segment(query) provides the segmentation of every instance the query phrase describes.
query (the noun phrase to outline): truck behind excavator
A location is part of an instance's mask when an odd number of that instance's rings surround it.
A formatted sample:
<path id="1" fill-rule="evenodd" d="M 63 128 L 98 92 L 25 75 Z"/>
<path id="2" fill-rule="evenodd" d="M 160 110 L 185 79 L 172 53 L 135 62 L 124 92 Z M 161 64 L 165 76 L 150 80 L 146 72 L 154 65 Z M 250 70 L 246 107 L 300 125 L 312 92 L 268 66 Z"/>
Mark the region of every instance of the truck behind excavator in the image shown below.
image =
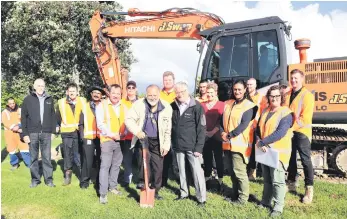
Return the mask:
<path id="1" fill-rule="evenodd" d="M 125 95 L 125 85 L 128 79 L 127 70 L 123 72 L 116 46 L 118 39 L 144 38 L 199 40 L 198 49 L 200 56 L 196 78 L 200 75 L 201 79 L 215 80 L 219 88 L 218 94 L 220 100 L 224 101 L 230 98 L 230 88 L 236 79 L 243 79 L 256 78 L 258 86 L 258 91 L 264 94 L 270 86 L 288 81 L 288 72 L 294 69 L 299 69 L 305 73 L 305 85 L 315 96 L 315 109 L 313 117 L 313 133 L 311 158 L 316 172 L 321 172 L 325 170 L 332 170 L 344 175 L 347 175 L 347 59 L 323 60 L 307 63 L 306 50 L 310 48 L 311 41 L 307 39 L 299 39 L 294 42 L 295 49 L 299 49 L 300 63 L 288 65 L 286 51 L 286 38 L 291 39 L 290 30 L 291 26 L 276 16 L 262 18 L 225 24 L 222 18 L 214 14 L 200 11 L 192 8 L 173 8 L 158 12 L 144 12 L 137 9 L 131 9 L 127 12 L 102 12 L 96 11 L 90 21 L 90 26 L 93 43 L 93 48 L 101 77 L 106 85 L 116 83 L 121 85 Z M 143 17 L 139 19 L 120 21 L 112 20 L 112 15 L 126 15 L 132 17 Z"/>

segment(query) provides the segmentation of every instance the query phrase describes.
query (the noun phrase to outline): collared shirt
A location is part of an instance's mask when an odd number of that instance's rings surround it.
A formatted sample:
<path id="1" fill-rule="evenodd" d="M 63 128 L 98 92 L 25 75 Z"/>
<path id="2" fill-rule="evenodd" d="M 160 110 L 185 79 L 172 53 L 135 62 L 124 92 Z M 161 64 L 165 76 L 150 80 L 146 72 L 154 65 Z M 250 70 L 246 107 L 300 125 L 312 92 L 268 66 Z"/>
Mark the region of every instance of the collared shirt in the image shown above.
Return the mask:
<path id="1" fill-rule="evenodd" d="M 169 103 L 175 102 L 174 101 L 176 97 L 176 95 L 175 91 L 169 92 L 168 92 L 163 89 L 160 92 L 160 99 L 167 101 Z"/>
<path id="2" fill-rule="evenodd" d="M 296 91 L 292 90 L 292 92 L 290 98 L 290 106 L 292 102 L 298 94 L 299 94 L 303 87 L 300 88 L 300 89 Z"/>
<path id="3" fill-rule="evenodd" d="M 184 113 L 189 106 L 190 101 L 190 97 L 186 102 L 179 103 L 179 106 L 180 116 Z"/>
<path id="4" fill-rule="evenodd" d="M 41 96 L 36 93 L 36 97 L 37 96 L 39 100 L 40 109 L 40 113 L 41 125 L 43 122 L 44 106 L 44 101 L 46 97 L 46 93 L 44 91 L 43 94 Z"/>
<path id="5" fill-rule="evenodd" d="M 109 130 L 106 123 L 104 123 L 104 104 L 101 103 L 96 106 L 95 111 L 96 116 L 97 124 L 98 129 L 102 131 L 100 132 L 104 135 L 111 136 L 112 134 L 111 130 Z M 107 105 L 109 105 L 111 104 L 114 111 L 119 118 L 120 113 L 121 101 L 120 101 L 116 104 L 112 104 L 112 103 L 108 98 L 107 101 Z"/>

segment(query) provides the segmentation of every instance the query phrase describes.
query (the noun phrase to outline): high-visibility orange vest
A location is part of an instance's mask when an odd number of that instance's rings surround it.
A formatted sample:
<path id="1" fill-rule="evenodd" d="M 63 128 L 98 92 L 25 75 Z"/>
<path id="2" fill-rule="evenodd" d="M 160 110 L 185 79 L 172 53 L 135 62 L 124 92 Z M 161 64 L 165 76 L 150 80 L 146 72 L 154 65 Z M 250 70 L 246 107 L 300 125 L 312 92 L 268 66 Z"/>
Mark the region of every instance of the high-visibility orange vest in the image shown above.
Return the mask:
<path id="1" fill-rule="evenodd" d="M 91 140 L 97 138 L 95 137 L 99 137 L 99 133 L 97 129 L 96 118 L 90 106 L 90 102 L 83 101 L 82 106 L 83 104 L 82 113 L 83 111 L 84 121 L 84 137 L 85 139 L 89 139 Z"/>
<path id="2" fill-rule="evenodd" d="M 70 106 L 67 102 L 66 98 L 63 98 L 58 101 L 59 110 L 61 115 L 61 125 L 60 132 L 63 133 L 67 133 L 76 131 L 78 128 L 80 116 L 82 109 L 82 102 L 86 101 L 85 98 L 79 97 L 76 98 L 76 103 L 74 113 L 72 111 Z"/>
<path id="3" fill-rule="evenodd" d="M 266 119 L 270 110 L 269 108 L 265 110 L 264 111 L 261 116 L 259 121 L 259 125 L 260 129 L 261 139 L 263 139 L 271 134 L 276 131 L 281 120 L 282 119 L 290 114 L 292 114 L 294 120 L 294 115 L 292 111 L 287 107 L 285 106 L 281 106 L 266 122 Z M 285 169 L 287 169 L 289 164 L 290 157 L 291 155 L 292 143 L 291 139 L 293 135 L 292 128 L 289 128 L 285 136 L 279 140 L 268 145 L 270 146 L 270 147 L 279 151 L 279 159 L 282 163 Z"/>
<path id="4" fill-rule="evenodd" d="M 160 99 L 164 100 L 171 104 L 173 101 L 174 103 L 175 97 L 176 99 L 176 95 L 175 91 L 173 91 L 169 93 L 164 90 L 161 90 L 160 93 Z"/>
<path id="5" fill-rule="evenodd" d="M 115 111 L 111 102 L 107 99 L 102 101 L 103 108 L 104 112 L 104 124 L 106 124 L 109 131 L 110 130 L 112 133 L 121 135 L 123 134 L 125 129 L 125 125 L 124 121 L 126 110 L 127 112 L 127 107 L 122 102 L 121 100 L 120 105 L 121 103 L 120 109 L 120 113 L 119 118 L 117 115 Z M 100 132 L 100 139 L 101 143 L 114 140 L 104 135 Z"/>
<path id="6" fill-rule="evenodd" d="M 225 107 L 223 117 L 223 124 L 225 132 L 228 133 L 235 129 L 236 127 L 240 125 L 243 113 L 252 108 L 257 107 L 254 103 L 246 99 L 245 99 L 240 103 L 236 105 L 235 100 L 230 100 L 225 102 Z M 238 152 L 242 154 L 244 159 L 247 164 L 252 150 L 252 145 L 249 138 L 250 129 L 252 125 L 252 120 L 247 127 L 242 133 L 235 137 L 230 139 L 230 142 L 223 142 L 223 150 L 230 150 L 234 152 Z"/>
<path id="7" fill-rule="evenodd" d="M 127 98 L 123 98 L 122 101 L 122 102 L 127 109 L 130 109 L 132 105 L 132 102 L 131 101 L 126 99 Z M 124 140 L 132 140 L 133 136 L 133 135 L 128 129 L 128 131 L 125 137 L 124 136 Z"/>
<path id="8" fill-rule="evenodd" d="M 314 108 L 314 97 L 312 93 L 307 89 L 304 86 L 299 93 L 292 102 L 290 105 L 290 98 L 291 94 L 293 91 L 288 92 L 286 98 L 286 102 L 285 106 L 287 106 L 294 112 L 295 118 L 295 122 L 293 126 L 293 131 L 299 132 L 302 133 L 307 136 L 310 141 L 312 140 L 312 120 Z"/>
<path id="9" fill-rule="evenodd" d="M 252 123 L 250 134 L 250 142 L 252 143 L 254 140 L 254 133 L 256 130 L 260 115 L 261 115 L 262 111 L 266 108 L 267 108 L 267 101 L 266 96 L 264 96 L 261 94 L 257 92 L 256 93 L 254 96 L 251 96 L 252 101 L 258 106 L 257 114 L 256 115 Z"/>

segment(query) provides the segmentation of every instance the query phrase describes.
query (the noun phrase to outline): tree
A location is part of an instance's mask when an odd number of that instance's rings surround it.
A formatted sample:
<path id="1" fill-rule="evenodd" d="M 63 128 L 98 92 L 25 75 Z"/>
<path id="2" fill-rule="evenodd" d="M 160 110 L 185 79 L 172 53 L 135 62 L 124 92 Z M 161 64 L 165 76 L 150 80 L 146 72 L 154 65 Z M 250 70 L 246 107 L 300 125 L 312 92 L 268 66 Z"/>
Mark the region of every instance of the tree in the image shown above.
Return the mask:
<path id="1" fill-rule="evenodd" d="M 56 99 L 63 97 L 65 93 L 65 86 L 68 82 L 73 81 L 79 85 L 83 95 L 89 86 L 102 84 L 100 76 L 92 49 L 92 41 L 88 23 L 95 10 L 106 11 L 116 11 L 123 9 L 117 2 L 108 3 L 90 2 L 56 2 L 17 2 L 10 4 L 2 1 L 2 24 L 1 29 L 2 57 L 1 62 L 2 78 L 5 82 L 2 86 L 2 91 L 9 93 L 16 97 L 24 97 L 28 92 L 28 86 L 31 85 L 36 78 L 43 78 L 46 82 L 48 92 Z M 120 54 L 121 61 L 124 65 L 129 66 L 135 61 L 133 56 L 129 49 L 130 43 L 126 40 L 118 40 L 117 48 Z M 124 20 L 124 16 L 114 16 L 113 19 Z M 3 14 L 3 6 L 6 13 Z"/>

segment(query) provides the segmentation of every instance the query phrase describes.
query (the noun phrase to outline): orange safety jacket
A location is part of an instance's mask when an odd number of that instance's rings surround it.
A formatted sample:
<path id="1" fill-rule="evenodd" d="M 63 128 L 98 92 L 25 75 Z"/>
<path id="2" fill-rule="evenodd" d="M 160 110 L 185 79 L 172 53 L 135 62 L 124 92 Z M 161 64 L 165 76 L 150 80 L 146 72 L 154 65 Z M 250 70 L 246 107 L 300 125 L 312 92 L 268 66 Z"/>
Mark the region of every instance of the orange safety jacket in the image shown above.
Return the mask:
<path id="1" fill-rule="evenodd" d="M 84 125 L 84 129 L 83 131 L 85 140 L 86 139 L 88 139 L 92 140 L 100 137 L 99 134 L 97 127 L 96 120 L 96 118 L 90 106 L 90 102 L 83 101 L 82 104 L 82 108 Z"/>
<path id="2" fill-rule="evenodd" d="M 312 140 L 312 120 L 314 108 L 314 96 L 309 90 L 304 87 L 303 87 L 299 93 L 292 102 L 290 105 L 290 97 L 293 90 L 287 93 L 285 106 L 287 106 L 294 112 L 295 118 L 295 122 L 293 126 L 293 131 L 299 132 L 307 136 L 310 141 Z"/>
<path id="3" fill-rule="evenodd" d="M 80 114 L 82 111 L 83 105 L 81 104 L 86 101 L 85 98 L 79 97 L 77 97 L 76 100 L 75 110 L 73 114 L 70 106 L 67 102 L 67 98 L 63 98 L 58 101 L 59 110 L 61 115 L 61 125 L 60 132 L 63 133 L 69 133 L 78 130 L 78 127 L 80 118 Z"/>
<path id="4" fill-rule="evenodd" d="M 242 115 L 246 111 L 257 106 L 252 102 L 245 98 L 241 103 L 237 104 L 236 105 L 235 100 L 230 100 L 225 102 L 225 107 L 223 116 L 223 120 L 224 132 L 229 133 L 241 124 Z M 246 164 L 247 163 L 251 153 L 252 149 L 252 145 L 250 141 L 249 135 L 252 124 L 252 120 L 247 127 L 242 133 L 237 136 L 230 139 L 230 142 L 223 142 L 223 150 L 229 150 L 234 152 L 238 152 L 242 154 Z"/>
<path id="5" fill-rule="evenodd" d="M 21 110 L 22 109 L 18 108 L 14 110 L 7 109 L 3 110 L 2 113 L 1 120 L 4 126 L 4 137 L 7 151 L 11 154 L 12 154 L 16 153 L 17 147 L 18 147 L 21 152 L 29 152 L 29 148 L 28 144 L 25 143 L 20 140 L 20 136 L 19 133 L 13 132 L 11 129 L 16 126 L 20 124 L 21 114 Z"/>
<path id="6" fill-rule="evenodd" d="M 126 107 L 128 108 L 126 109 L 130 109 L 132 105 L 132 102 L 129 100 L 125 98 L 124 99 L 123 97 L 122 102 L 125 106 Z M 129 140 L 131 141 L 133 137 L 133 134 L 128 130 L 127 129 L 127 133 L 125 137 L 124 136 L 124 140 Z"/>
<path id="7" fill-rule="evenodd" d="M 260 134 L 261 139 L 263 139 L 270 135 L 276 131 L 280 122 L 282 119 L 290 114 L 292 114 L 294 121 L 294 114 L 288 107 L 284 106 L 282 106 L 266 121 L 265 121 L 267 117 L 270 110 L 269 108 L 264 110 L 260 118 L 259 122 Z M 290 128 L 287 132 L 284 137 L 277 141 L 270 144 L 269 145 L 272 149 L 276 149 L 279 153 L 279 161 L 281 161 L 285 170 L 286 169 L 288 168 L 292 147 L 292 143 L 291 139 L 293 135 L 292 128 Z"/>
<path id="8" fill-rule="evenodd" d="M 119 118 L 117 115 L 113 107 L 111 102 L 107 99 L 108 100 L 103 100 L 101 104 L 102 104 L 104 112 L 104 124 L 106 124 L 109 131 L 115 134 L 123 135 L 125 130 L 125 125 L 124 121 L 126 110 L 127 112 L 127 107 L 121 101 L 120 112 Z M 100 139 L 101 143 L 114 140 L 102 134 L 101 130 L 100 133 Z"/>

